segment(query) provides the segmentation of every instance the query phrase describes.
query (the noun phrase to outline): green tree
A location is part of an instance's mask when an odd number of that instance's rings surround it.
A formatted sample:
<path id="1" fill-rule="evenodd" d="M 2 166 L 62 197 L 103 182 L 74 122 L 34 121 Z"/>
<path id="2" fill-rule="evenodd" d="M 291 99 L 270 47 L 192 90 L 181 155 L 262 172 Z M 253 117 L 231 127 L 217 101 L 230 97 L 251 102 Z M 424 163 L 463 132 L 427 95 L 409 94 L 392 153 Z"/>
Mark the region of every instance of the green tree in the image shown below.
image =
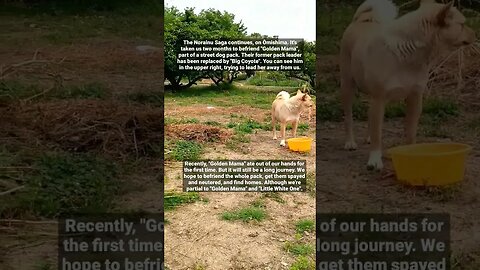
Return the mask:
<path id="1" fill-rule="evenodd" d="M 246 29 L 242 22 L 236 24 L 234 15 L 229 13 L 211 9 L 204 10 L 197 14 L 191 8 L 181 12 L 177 9 L 173 7 L 165 9 L 165 78 L 170 82 L 172 89 L 180 89 L 187 88 L 195 84 L 200 78 L 215 78 L 215 83 L 222 83 L 225 75 L 229 78 L 235 77 L 233 74 L 226 74 L 223 72 L 211 72 L 185 71 L 178 69 L 177 60 L 177 53 L 179 52 L 184 40 L 231 40 L 244 38 L 246 35 Z"/>
<path id="2" fill-rule="evenodd" d="M 302 80 L 308 82 L 313 89 L 315 89 L 316 67 L 316 43 L 314 42 L 303 41 L 300 45 L 300 50 L 303 54 L 304 58 L 304 69 L 300 72 L 289 72 L 288 76 Z"/>

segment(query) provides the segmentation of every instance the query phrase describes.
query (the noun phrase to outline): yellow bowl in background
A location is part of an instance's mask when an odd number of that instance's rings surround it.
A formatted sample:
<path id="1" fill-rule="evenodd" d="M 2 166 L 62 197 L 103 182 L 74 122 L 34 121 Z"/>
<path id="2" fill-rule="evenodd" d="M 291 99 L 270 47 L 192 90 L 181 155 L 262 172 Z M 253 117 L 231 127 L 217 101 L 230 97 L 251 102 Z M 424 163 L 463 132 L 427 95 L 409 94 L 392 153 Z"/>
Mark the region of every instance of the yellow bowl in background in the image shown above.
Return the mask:
<path id="1" fill-rule="evenodd" d="M 311 151 L 312 142 L 312 138 L 306 137 L 300 137 L 296 138 L 291 138 L 286 140 L 288 145 L 288 148 L 293 151 L 302 152 L 307 152 Z"/>
<path id="2" fill-rule="evenodd" d="M 439 186 L 451 184 L 459 182 L 464 178 L 466 159 L 467 155 L 472 149 L 469 145 L 457 143 L 424 143 L 410 145 L 400 146 L 389 149 L 388 152 L 392 159 L 397 179 L 410 185 L 419 186 Z"/>

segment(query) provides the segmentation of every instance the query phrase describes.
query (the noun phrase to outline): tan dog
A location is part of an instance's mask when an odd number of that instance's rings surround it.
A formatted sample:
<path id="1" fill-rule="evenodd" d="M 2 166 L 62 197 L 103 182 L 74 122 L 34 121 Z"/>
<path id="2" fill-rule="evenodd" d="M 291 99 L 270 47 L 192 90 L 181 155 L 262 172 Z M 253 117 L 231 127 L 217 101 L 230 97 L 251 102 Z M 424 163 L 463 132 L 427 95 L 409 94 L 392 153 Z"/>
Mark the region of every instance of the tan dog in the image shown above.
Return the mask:
<path id="1" fill-rule="evenodd" d="M 367 168 L 379 170 L 383 168 L 382 157 L 382 129 L 385 106 L 390 100 L 406 100 L 407 108 L 405 126 L 406 140 L 407 144 L 415 143 L 418 123 L 421 114 L 423 93 L 427 86 L 429 69 L 430 64 L 437 52 L 446 50 L 452 51 L 462 46 L 472 44 L 475 40 L 475 34 L 473 30 L 464 25 L 465 17 L 453 6 L 453 2 L 448 4 L 439 4 L 432 1 L 422 1 L 420 7 L 416 10 L 398 18 L 396 6 L 388 0 L 367 0 L 358 8 L 353 20 L 344 33 L 341 43 L 340 63 L 341 77 L 341 95 L 345 116 L 346 139 L 345 148 L 351 150 L 357 148 L 353 133 L 352 106 L 355 94 L 355 87 L 368 94 L 370 99 L 370 106 L 368 114 L 369 122 L 369 138 L 371 146 Z"/>
<path id="2" fill-rule="evenodd" d="M 282 91 L 278 94 L 272 104 L 272 119 L 273 139 L 276 140 L 277 139 L 276 132 L 276 121 L 280 122 L 280 134 L 281 140 L 280 145 L 285 147 L 285 139 L 286 127 L 287 123 L 292 123 L 292 136 L 296 137 L 297 128 L 301 113 L 304 111 L 313 107 L 313 103 L 311 97 L 306 93 L 302 93 L 302 91 L 298 90 L 295 96 L 291 97 L 286 91 Z"/>

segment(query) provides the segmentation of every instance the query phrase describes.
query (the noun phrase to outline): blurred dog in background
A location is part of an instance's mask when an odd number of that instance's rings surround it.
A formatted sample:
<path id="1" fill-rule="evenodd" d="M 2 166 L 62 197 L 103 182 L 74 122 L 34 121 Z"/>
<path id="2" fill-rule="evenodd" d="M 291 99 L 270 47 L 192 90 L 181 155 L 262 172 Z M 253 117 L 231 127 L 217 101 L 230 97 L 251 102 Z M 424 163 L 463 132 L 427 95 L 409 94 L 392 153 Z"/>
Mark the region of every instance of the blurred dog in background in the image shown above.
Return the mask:
<path id="1" fill-rule="evenodd" d="M 453 2 L 446 4 L 437 3 L 433 0 L 422 0 L 419 8 L 398 18 L 397 7 L 389 0 L 367 0 L 357 10 L 351 23 L 345 31 L 341 43 L 340 61 L 341 95 L 345 117 L 346 139 L 345 148 L 351 150 L 358 148 L 353 133 L 352 105 L 357 87 L 369 95 L 370 105 L 368 116 L 369 140 L 371 144 L 367 168 L 379 170 L 383 168 L 382 157 L 382 128 L 386 103 L 392 100 L 406 100 L 407 105 L 405 126 L 406 140 L 408 144 L 415 143 L 418 123 L 422 109 L 423 93 L 427 86 L 430 63 L 438 52 L 453 51 L 462 46 L 472 44 L 475 40 L 475 32 L 464 24 L 466 19 L 457 8 L 453 7 Z"/>

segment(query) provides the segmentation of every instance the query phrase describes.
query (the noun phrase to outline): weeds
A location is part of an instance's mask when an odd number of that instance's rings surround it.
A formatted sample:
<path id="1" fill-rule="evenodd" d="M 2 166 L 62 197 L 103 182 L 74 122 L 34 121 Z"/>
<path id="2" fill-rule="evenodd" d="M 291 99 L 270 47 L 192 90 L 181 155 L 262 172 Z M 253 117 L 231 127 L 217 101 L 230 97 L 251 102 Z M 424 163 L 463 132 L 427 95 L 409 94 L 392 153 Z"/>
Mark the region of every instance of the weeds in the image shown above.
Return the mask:
<path id="1" fill-rule="evenodd" d="M 281 197 L 281 193 L 277 192 L 266 192 L 262 194 L 264 198 L 268 198 L 273 200 L 279 203 L 284 204 L 285 202 L 285 200 Z"/>
<path id="2" fill-rule="evenodd" d="M 180 141 L 175 141 L 172 146 L 172 142 L 167 141 L 165 147 L 165 156 L 167 160 L 183 161 L 188 160 L 198 160 L 203 152 L 203 148 L 201 144 L 192 141 L 178 140 Z"/>
<path id="3" fill-rule="evenodd" d="M 62 99 L 102 99 L 106 98 L 109 94 L 109 90 L 102 84 L 97 82 L 92 82 L 94 83 L 89 83 L 82 85 L 66 87 L 62 89 L 58 89 L 51 94 L 52 97 Z"/>
<path id="4" fill-rule="evenodd" d="M 137 93 L 130 94 L 126 96 L 126 99 L 129 100 L 137 102 L 141 104 L 148 104 L 156 106 L 162 106 L 163 104 L 163 98 L 162 93 L 158 92 L 135 92 Z"/>
<path id="5" fill-rule="evenodd" d="M 297 223 L 295 225 L 297 233 L 304 234 L 304 232 L 314 232 L 315 230 L 315 221 L 310 219 L 304 219 L 297 221 Z"/>
<path id="6" fill-rule="evenodd" d="M 296 243 L 288 241 L 284 244 L 284 250 L 296 256 L 304 256 L 313 254 L 315 250 L 313 245 L 300 243 Z"/>
<path id="7" fill-rule="evenodd" d="M 263 221 L 266 217 L 266 211 L 261 207 L 250 206 L 236 210 L 231 211 L 227 211 L 221 214 L 221 218 L 224 220 L 231 221 L 242 220 L 240 221 L 247 222 L 254 221 L 259 222 Z"/>
<path id="8" fill-rule="evenodd" d="M 308 174 L 307 172 L 306 185 L 306 190 L 311 196 L 315 197 L 316 187 L 316 176 L 315 172 L 309 172 Z"/>
<path id="9" fill-rule="evenodd" d="M 250 142 L 250 138 L 244 134 L 236 134 L 230 138 L 231 139 L 227 140 L 226 145 L 227 149 L 229 149 L 235 151 L 240 151 L 245 154 L 247 154 L 248 153 L 247 148 L 243 147 L 244 145 L 245 144 Z"/>
<path id="10" fill-rule="evenodd" d="M 250 204 L 254 207 L 257 208 L 265 208 L 265 203 L 262 199 L 258 199 L 254 201 Z"/>
<path id="11" fill-rule="evenodd" d="M 476 118 L 472 120 L 470 120 L 467 124 L 467 128 L 474 131 L 480 131 L 480 118 Z"/>
<path id="12" fill-rule="evenodd" d="M 35 270 L 53 270 L 54 268 L 50 262 L 42 261 L 40 262 L 38 262 L 34 267 Z"/>
<path id="13" fill-rule="evenodd" d="M 261 124 L 254 120 L 250 119 L 247 120 L 239 123 L 231 122 L 227 124 L 228 129 L 229 128 L 233 128 L 236 133 L 239 134 L 249 134 L 253 133 L 255 129 L 262 129 L 263 127 Z"/>
<path id="14" fill-rule="evenodd" d="M 450 100 L 444 99 L 437 99 L 433 98 L 425 101 L 423 107 L 423 114 L 428 115 L 437 119 L 442 120 L 459 115 L 459 106 L 454 102 Z"/>
<path id="15" fill-rule="evenodd" d="M 467 253 L 453 253 L 452 252 L 450 262 L 451 260 L 452 270 L 475 270 L 480 269 L 480 250 L 477 249 L 476 251 Z"/>
<path id="16" fill-rule="evenodd" d="M 184 204 L 191 203 L 201 200 L 202 200 L 200 196 L 197 192 L 165 192 L 164 197 L 164 207 L 165 211 L 173 210 L 178 207 Z"/>
<path id="17" fill-rule="evenodd" d="M 291 265 L 290 270 L 314 270 L 315 268 L 315 262 L 310 258 L 306 256 L 299 256 L 293 264 Z"/>
<path id="18" fill-rule="evenodd" d="M 222 124 L 216 121 L 205 121 L 204 124 L 213 126 L 220 127 L 222 126 Z"/>
<path id="19" fill-rule="evenodd" d="M 455 199 L 457 195 L 461 191 L 461 187 L 458 185 L 449 185 L 451 186 L 439 187 L 430 187 L 426 189 L 426 194 L 433 199 L 438 202 L 447 202 Z"/>
<path id="20" fill-rule="evenodd" d="M 26 211 L 40 216 L 49 217 L 56 217 L 63 214 L 82 213 L 95 213 L 107 211 L 113 204 L 113 198 L 118 190 L 117 169 L 115 165 L 109 161 L 87 154 L 75 155 L 63 153 L 49 153 L 42 156 L 34 165 L 34 172 L 26 177 L 26 186 L 22 193 L 18 193 L 18 199 L 14 204 L 13 208 L 18 207 L 17 211 Z M 4 214 L 12 209 L 5 205 L 5 208 L 1 209 Z"/>
<path id="21" fill-rule="evenodd" d="M 192 124 L 199 123 L 199 120 L 195 118 L 184 118 L 178 119 L 167 117 L 164 118 L 164 123 L 165 125 L 176 124 Z"/>

